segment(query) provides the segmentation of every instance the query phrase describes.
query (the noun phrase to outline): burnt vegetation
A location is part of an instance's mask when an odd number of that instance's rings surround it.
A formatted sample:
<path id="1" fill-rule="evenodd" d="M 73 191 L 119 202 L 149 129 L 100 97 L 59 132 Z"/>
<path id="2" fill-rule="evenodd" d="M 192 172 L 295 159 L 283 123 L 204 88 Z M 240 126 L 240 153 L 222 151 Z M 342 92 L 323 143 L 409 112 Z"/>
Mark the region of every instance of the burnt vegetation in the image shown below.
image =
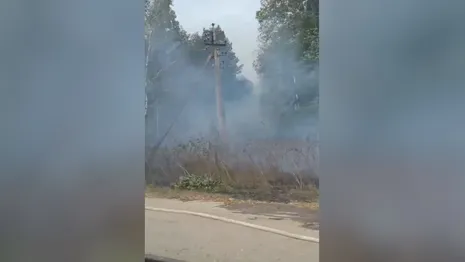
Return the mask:
<path id="1" fill-rule="evenodd" d="M 150 187 L 227 194 L 233 197 L 283 202 L 296 201 L 316 201 L 318 197 L 319 182 L 318 175 L 318 137 L 317 132 L 319 93 L 317 76 L 319 52 L 318 24 L 319 6 L 318 1 L 288 1 L 272 0 L 262 1 L 260 10 L 255 14 L 259 25 L 259 49 L 253 66 L 259 79 L 255 84 L 242 74 L 243 67 L 235 53 L 233 42 L 219 25 L 188 34 L 178 21 L 172 6 L 172 0 L 153 0 L 146 2 L 146 65 L 147 71 L 146 92 L 147 96 L 146 125 L 146 184 Z M 226 44 L 221 49 L 221 78 L 222 98 L 225 105 L 228 135 L 226 144 L 218 139 L 216 124 L 216 106 L 215 87 L 218 83 L 215 77 L 214 62 L 208 60 L 212 47 L 206 46 L 204 36 L 210 34 L 210 30 L 216 32 L 217 40 Z"/>

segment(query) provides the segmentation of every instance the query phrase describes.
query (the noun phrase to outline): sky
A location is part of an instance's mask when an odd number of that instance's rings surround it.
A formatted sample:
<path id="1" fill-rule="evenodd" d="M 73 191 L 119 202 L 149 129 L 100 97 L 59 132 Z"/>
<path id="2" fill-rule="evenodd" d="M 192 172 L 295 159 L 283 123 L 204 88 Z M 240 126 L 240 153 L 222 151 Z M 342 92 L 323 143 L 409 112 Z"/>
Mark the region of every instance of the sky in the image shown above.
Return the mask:
<path id="1" fill-rule="evenodd" d="M 255 13 L 260 9 L 260 0 L 173 0 L 173 8 L 176 13 L 178 20 L 184 29 L 189 33 L 200 31 L 205 27 L 210 27 L 212 23 L 220 25 L 232 43 L 234 51 L 242 64 L 244 64 L 243 71 L 243 75 L 256 84 L 258 80 L 252 64 L 256 56 L 258 29 L 258 24 L 255 18 Z"/>

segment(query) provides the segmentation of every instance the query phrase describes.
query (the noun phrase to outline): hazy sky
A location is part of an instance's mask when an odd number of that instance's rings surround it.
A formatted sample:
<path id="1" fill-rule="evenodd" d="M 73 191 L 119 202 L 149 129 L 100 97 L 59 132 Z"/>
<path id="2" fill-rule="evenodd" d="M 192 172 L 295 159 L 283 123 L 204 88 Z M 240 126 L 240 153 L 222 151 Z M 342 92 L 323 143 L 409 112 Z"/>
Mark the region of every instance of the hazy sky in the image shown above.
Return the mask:
<path id="1" fill-rule="evenodd" d="M 260 0 L 173 0 L 174 7 L 178 20 L 186 31 L 190 33 L 201 31 L 203 27 L 209 27 L 211 23 L 215 23 L 221 26 L 233 44 L 233 48 L 242 64 L 244 64 L 243 73 L 247 78 L 254 82 L 258 80 L 252 65 L 256 56 L 255 53 L 257 49 L 257 32 L 258 24 L 255 18 L 255 13 L 260 7 Z"/>

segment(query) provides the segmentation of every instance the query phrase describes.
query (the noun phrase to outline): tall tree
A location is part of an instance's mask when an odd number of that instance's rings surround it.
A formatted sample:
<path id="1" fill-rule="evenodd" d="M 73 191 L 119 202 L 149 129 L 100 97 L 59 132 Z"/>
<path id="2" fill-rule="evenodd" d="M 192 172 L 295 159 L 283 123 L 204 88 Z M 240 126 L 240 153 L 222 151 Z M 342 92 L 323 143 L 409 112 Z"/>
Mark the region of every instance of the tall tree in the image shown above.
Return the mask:
<path id="1" fill-rule="evenodd" d="M 318 84 L 315 72 L 318 65 L 319 52 L 318 29 L 319 4 L 318 0 L 261 0 L 261 8 L 256 14 L 256 18 L 259 23 L 259 52 L 254 64 L 255 69 L 259 76 L 263 93 L 262 97 L 264 114 L 270 124 L 278 128 L 285 126 L 293 126 L 288 122 L 294 119 L 299 122 L 302 117 L 317 113 L 317 108 L 315 104 L 319 99 Z"/>
<path id="2" fill-rule="evenodd" d="M 178 57 L 182 55 L 182 51 L 187 39 L 187 34 L 181 27 L 172 8 L 172 0 L 146 0 L 145 19 L 145 42 L 146 64 L 146 84 L 145 88 L 146 94 L 146 140 L 149 144 L 153 144 L 156 138 L 155 131 L 157 128 L 157 100 L 166 95 L 167 87 L 164 83 L 168 72 L 174 68 Z"/>

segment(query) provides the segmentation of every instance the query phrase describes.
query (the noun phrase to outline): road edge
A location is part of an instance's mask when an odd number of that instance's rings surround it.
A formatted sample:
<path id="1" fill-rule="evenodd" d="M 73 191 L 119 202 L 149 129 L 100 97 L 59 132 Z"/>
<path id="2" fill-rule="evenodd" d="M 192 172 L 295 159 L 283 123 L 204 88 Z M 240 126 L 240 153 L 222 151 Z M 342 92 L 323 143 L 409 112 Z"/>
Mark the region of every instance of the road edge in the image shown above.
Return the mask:
<path id="1" fill-rule="evenodd" d="M 290 238 L 319 244 L 319 238 L 290 233 L 282 230 L 245 222 L 218 216 L 205 213 L 195 212 L 191 211 L 174 209 L 160 208 L 145 206 L 145 210 L 156 212 L 160 212 L 180 214 L 190 215 L 215 220 L 238 225 L 262 231 L 276 234 Z"/>

